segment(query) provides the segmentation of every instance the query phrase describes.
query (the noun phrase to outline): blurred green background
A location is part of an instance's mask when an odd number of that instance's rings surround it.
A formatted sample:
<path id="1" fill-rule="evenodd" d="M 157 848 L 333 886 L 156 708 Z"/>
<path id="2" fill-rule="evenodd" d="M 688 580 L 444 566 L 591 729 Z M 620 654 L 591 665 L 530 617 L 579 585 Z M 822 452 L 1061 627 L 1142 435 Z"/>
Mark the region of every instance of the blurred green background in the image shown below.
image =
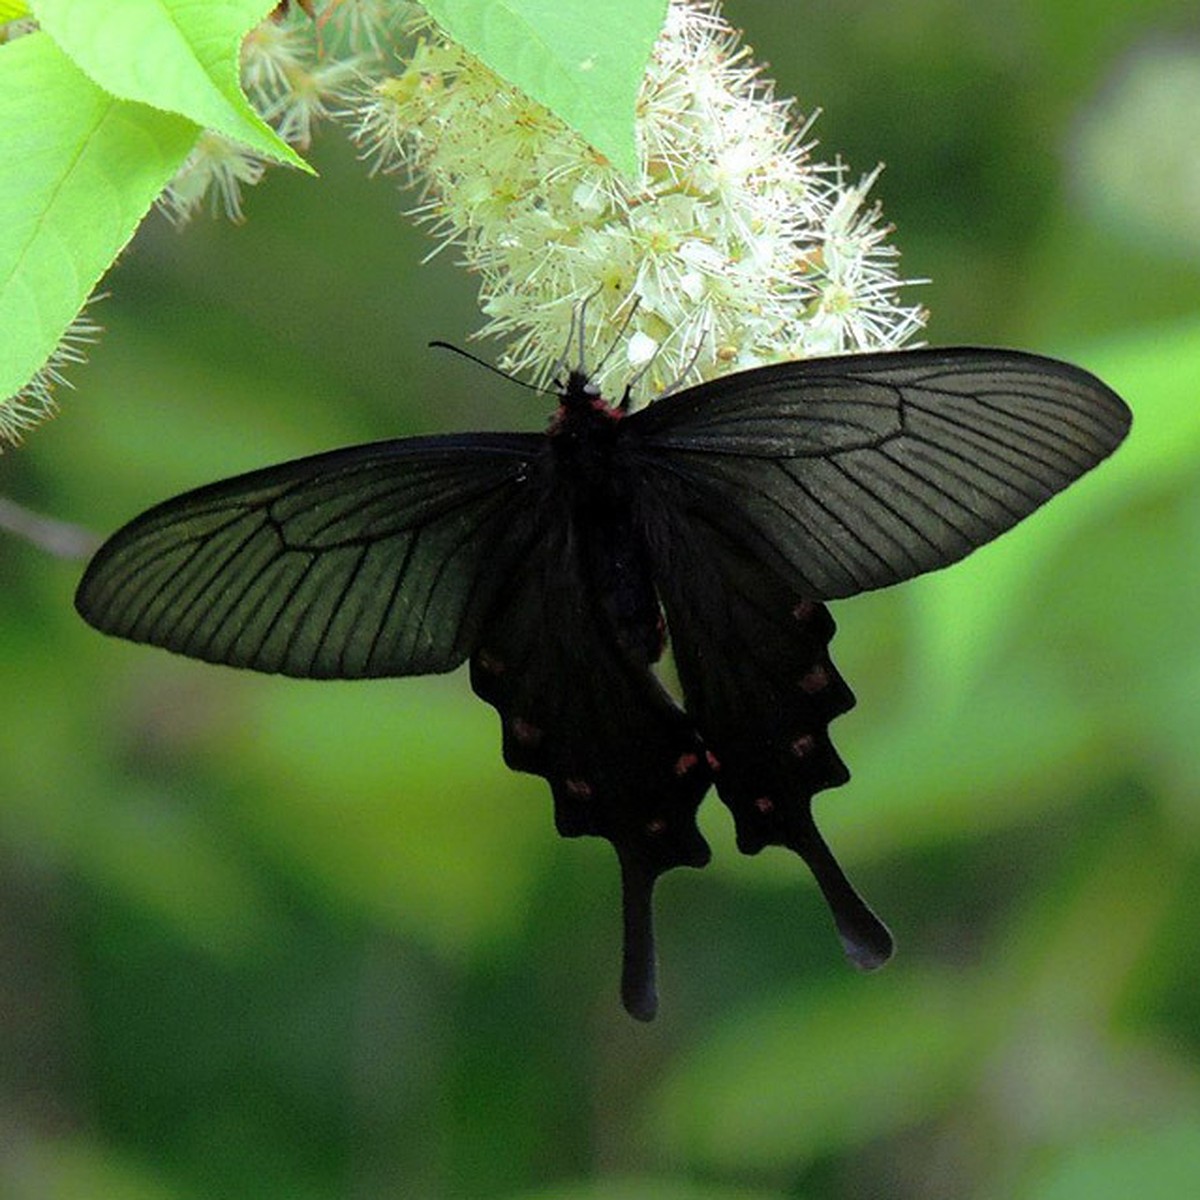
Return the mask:
<path id="1" fill-rule="evenodd" d="M 618 1007 L 617 865 L 606 843 L 556 838 L 545 783 L 503 768 L 495 713 L 471 697 L 465 677 L 314 685 L 228 672 L 100 638 L 73 615 L 77 566 L 0 535 L 0 1196 L 26 1200 L 313 1200 L 386 1197 L 639 1200 L 1177 1199 L 1200 1189 L 1200 316 L 1200 50 L 1194 0 L 729 0 L 726 11 L 804 112 L 821 106 L 819 155 L 863 172 L 886 161 L 878 192 L 931 317 L 928 341 L 1010 344 L 1078 360 L 1125 394 L 1136 414 L 1132 439 L 1113 461 L 1010 536 L 948 572 L 837 606 L 836 658 L 860 702 L 833 730 L 855 780 L 817 800 L 818 816 L 850 872 L 898 935 L 898 959 L 873 978 L 849 972 L 803 865 L 782 851 L 742 859 L 715 796 L 704 805 L 713 867 L 669 876 L 659 889 L 662 1013 L 652 1026 L 635 1025 Z M 246 196 L 244 226 L 201 218 L 181 234 L 153 218 L 109 279 L 98 317 L 108 330 L 55 421 L 0 460 L 0 495 L 103 533 L 160 498 L 232 472 L 344 443 L 443 429 L 541 427 L 544 403 L 424 344 L 477 328 L 472 282 L 410 225 L 392 181 L 368 178 L 335 128 L 313 149 L 321 180 L 277 170 Z"/>

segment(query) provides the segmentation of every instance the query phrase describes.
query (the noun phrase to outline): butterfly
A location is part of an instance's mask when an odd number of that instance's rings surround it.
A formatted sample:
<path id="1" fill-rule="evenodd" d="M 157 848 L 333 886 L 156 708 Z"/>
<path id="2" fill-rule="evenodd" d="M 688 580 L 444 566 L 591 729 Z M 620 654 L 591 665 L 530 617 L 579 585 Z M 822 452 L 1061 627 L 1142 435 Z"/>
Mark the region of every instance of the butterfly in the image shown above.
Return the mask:
<path id="1" fill-rule="evenodd" d="M 201 487 L 153 507 L 116 532 L 93 557 L 77 590 L 76 609 L 98 630 L 214 663 L 305 678 L 349 679 L 448 672 L 469 659 L 471 687 L 500 714 L 504 762 L 549 781 L 560 835 L 606 837 L 617 851 L 623 890 L 622 1000 L 633 1017 L 649 1020 L 657 1007 L 651 901 L 656 878 L 676 866 L 703 867 L 711 853 L 695 822 L 698 806 L 711 785 L 732 813 L 741 852 L 778 844 L 799 853 L 817 879 L 850 962 L 869 971 L 890 958 L 893 938 L 850 883 L 813 821 L 812 797 L 850 778 L 827 729 L 856 699 L 828 653 L 835 626 L 825 603 L 895 583 L 954 562 L 1004 532 L 1113 452 L 1130 429 L 1130 410 L 1110 388 L 1079 367 L 1008 349 L 952 348 L 872 353 L 781 363 L 713 379 L 632 411 L 629 391 L 610 404 L 579 368 L 556 388 L 558 404 L 545 433 L 468 433 L 384 441 L 321 453 Z M 682 703 L 655 673 L 669 634 Z"/>

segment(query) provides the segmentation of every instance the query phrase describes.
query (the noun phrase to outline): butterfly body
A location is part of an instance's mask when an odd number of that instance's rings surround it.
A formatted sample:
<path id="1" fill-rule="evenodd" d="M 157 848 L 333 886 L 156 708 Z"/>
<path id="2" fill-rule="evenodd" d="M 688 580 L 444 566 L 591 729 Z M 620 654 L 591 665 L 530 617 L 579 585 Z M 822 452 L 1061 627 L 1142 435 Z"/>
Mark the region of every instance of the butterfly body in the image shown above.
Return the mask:
<path id="1" fill-rule="evenodd" d="M 633 490 L 626 466 L 622 435 L 627 415 L 621 406 L 609 404 L 580 372 L 572 372 L 561 395 L 559 408 L 550 420 L 546 438 L 544 493 L 546 511 L 558 506 L 567 509 L 572 542 L 581 557 L 585 593 L 598 599 L 609 634 L 627 655 L 644 666 L 659 661 L 665 645 L 664 622 L 654 586 L 644 539 L 636 524 L 632 500 Z"/>
<path id="2" fill-rule="evenodd" d="M 579 370 L 568 375 L 546 434 L 479 433 L 383 442 L 320 454 L 210 485 L 155 506 L 114 535 L 90 564 L 76 596 L 78 611 L 99 629 L 213 662 L 304 677 L 359 678 L 448 671 L 469 658 L 472 689 L 499 712 L 505 763 L 549 781 L 559 833 L 610 839 L 621 865 L 624 901 L 623 999 L 630 1013 L 648 1019 L 656 1009 L 650 896 L 657 877 L 677 865 L 702 866 L 710 858 L 695 813 L 711 785 L 733 814 L 740 850 L 790 847 L 812 868 L 852 963 L 874 969 L 891 955 L 891 936 L 850 885 L 813 822 L 812 796 L 849 778 L 827 729 L 855 700 L 828 653 L 835 625 L 824 603 L 945 566 L 1002 533 L 1113 451 L 1128 430 L 1129 410 L 1101 381 L 1065 363 L 1012 351 L 960 348 L 839 357 L 763 367 L 675 393 L 637 412 L 604 401 Z M 677 703 L 654 673 L 669 638 L 682 695 Z"/>

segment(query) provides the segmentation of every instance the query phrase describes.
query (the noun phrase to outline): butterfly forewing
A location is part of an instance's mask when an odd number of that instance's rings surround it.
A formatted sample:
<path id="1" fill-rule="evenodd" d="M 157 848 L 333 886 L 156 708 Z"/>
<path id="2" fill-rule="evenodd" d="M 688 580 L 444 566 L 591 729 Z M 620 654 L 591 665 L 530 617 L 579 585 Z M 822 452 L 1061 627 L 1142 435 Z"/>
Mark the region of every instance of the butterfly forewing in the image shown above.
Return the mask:
<path id="1" fill-rule="evenodd" d="M 863 355 L 774 365 L 704 384 L 663 400 L 631 418 L 630 452 L 646 474 L 670 474 L 679 481 L 680 504 L 699 521 L 769 564 L 809 599 L 833 599 L 888 585 L 955 561 L 1005 531 L 1112 452 L 1129 429 L 1129 411 L 1114 393 L 1089 373 L 1051 359 L 1012 351 L 957 349 Z"/>
<path id="2" fill-rule="evenodd" d="M 213 662 L 304 677 L 351 678 L 447 671 L 463 661 L 474 645 L 477 631 L 511 565 L 528 548 L 522 543 L 528 479 L 545 447 L 537 435 L 479 435 L 386 442 L 322 454 L 243 475 L 176 497 L 148 511 L 115 534 L 91 562 L 75 599 L 80 613 L 100 630 Z"/>

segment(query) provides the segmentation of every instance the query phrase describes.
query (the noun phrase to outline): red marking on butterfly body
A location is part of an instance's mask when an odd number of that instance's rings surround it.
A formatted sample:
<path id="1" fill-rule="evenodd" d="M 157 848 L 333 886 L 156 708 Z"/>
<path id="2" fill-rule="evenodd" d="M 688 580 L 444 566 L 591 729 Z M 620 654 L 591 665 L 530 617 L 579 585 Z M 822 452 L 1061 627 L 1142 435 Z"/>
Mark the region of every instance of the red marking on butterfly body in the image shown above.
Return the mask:
<path id="1" fill-rule="evenodd" d="M 597 395 L 591 402 L 591 408 L 614 421 L 618 421 L 624 418 L 626 414 L 620 409 L 612 405 L 601 396 Z"/>

